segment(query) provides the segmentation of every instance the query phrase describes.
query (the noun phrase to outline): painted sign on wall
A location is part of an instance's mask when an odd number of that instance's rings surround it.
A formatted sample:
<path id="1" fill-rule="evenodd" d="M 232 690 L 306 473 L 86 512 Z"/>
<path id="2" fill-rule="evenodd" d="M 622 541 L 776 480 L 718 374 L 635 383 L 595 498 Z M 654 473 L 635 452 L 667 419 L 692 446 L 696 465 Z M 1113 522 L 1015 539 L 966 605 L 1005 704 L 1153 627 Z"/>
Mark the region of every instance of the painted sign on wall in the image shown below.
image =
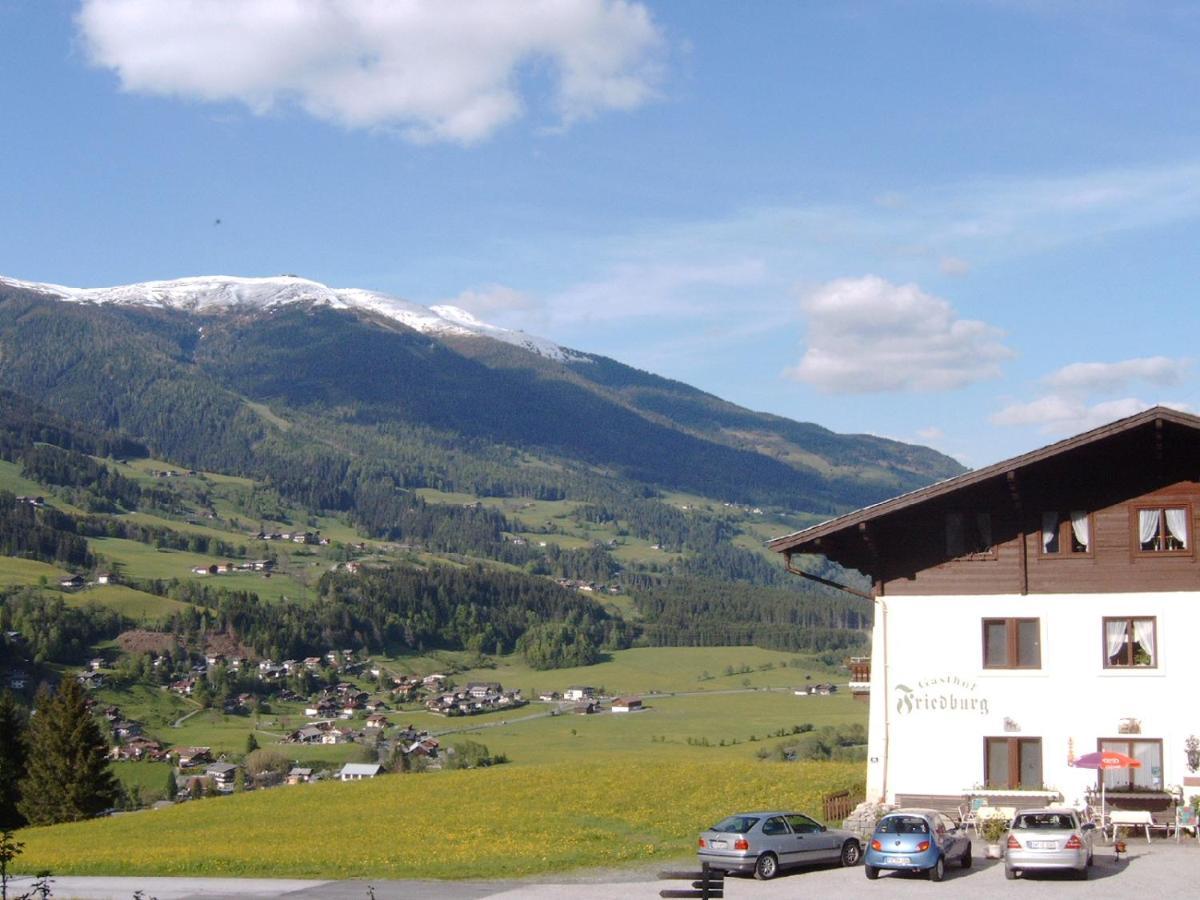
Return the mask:
<path id="1" fill-rule="evenodd" d="M 976 682 L 952 674 L 921 679 L 914 686 L 896 684 L 896 711 L 902 715 L 925 713 L 947 714 L 963 712 L 984 715 L 989 713 L 988 699 L 978 695 Z"/>

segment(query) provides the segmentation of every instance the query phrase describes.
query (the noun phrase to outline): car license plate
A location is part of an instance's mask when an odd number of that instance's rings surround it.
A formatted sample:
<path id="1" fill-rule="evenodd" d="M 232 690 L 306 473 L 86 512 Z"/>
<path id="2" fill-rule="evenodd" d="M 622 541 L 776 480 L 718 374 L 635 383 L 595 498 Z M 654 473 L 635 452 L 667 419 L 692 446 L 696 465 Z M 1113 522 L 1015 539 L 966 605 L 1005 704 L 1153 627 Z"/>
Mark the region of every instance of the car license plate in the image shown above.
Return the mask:
<path id="1" fill-rule="evenodd" d="M 723 840 L 714 840 L 710 842 L 710 847 L 714 849 L 726 849 L 728 845 L 728 842 Z"/>
<path id="2" fill-rule="evenodd" d="M 897 856 L 887 856 L 885 859 L 885 864 L 892 865 L 909 865 L 910 861 L 907 857 Z"/>
<path id="3" fill-rule="evenodd" d="M 1032 849 L 1050 849 L 1048 850 L 1056 849 L 1057 845 L 1056 841 L 1029 841 L 1028 846 Z"/>

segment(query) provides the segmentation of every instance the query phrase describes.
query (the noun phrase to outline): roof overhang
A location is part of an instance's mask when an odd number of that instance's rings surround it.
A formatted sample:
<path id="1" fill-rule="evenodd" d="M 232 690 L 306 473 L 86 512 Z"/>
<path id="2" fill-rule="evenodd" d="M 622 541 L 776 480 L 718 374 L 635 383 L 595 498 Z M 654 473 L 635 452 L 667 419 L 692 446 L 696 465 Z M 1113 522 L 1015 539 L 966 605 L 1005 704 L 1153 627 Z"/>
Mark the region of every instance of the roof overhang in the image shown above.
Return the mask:
<path id="1" fill-rule="evenodd" d="M 819 545 L 822 540 L 855 529 L 864 529 L 873 521 L 888 515 L 946 497 L 963 490 L 995 479 L 1018 475 L 1022 470 L 1035 465 L 1143 428 L 1160 429 L 1166 422 L 1200 432 L 1200 417 L 1161 406 L 1155 406 L 1148 410 L 995 464 L 950 478 L 767 542 L 770 549 L 790 556 L 794 553 L 821 553 Z"/>

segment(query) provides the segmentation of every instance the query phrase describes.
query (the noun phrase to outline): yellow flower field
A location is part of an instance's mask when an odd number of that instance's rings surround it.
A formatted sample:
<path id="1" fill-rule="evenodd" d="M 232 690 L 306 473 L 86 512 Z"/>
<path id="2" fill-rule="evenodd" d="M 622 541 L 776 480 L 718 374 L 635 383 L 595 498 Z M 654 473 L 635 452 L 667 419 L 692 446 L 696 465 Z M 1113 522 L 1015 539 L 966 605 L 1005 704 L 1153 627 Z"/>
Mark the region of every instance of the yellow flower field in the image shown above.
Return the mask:
<path id="1" fill-rule="evenodd" d="M 377 778 L 373 781 L 308 785 L 184 803 L 177 807 L 67 825 L 23 830 L 17 837 L 27 845 L 17 864 L 22 871 L 49 869 L 56 874 L 224 875 L 332 878 L 450 878 L 515 876 L 583 867 L 645 862 L 688 853 L 698 832 L 732 811 L 773 807 L 796 808 L 820 816 L 823 794 L 862 787 L 862 763 L 767 763 L 727 760 L 643 763 L 614 759 L 611 763 L 500 768 Z"/>

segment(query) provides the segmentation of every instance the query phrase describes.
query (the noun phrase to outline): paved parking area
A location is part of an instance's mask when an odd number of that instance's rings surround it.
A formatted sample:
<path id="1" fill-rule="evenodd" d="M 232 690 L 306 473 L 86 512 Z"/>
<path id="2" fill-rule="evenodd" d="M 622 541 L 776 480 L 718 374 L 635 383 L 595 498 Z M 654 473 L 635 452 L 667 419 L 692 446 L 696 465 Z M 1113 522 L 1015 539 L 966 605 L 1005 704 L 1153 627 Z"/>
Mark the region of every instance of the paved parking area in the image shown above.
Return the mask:
<path id="1" fill-rule="evenodd" d="M 1156 840 L 1151 844 L 1129 839 L 1129 852 L 1117 862 L 1109 845 L 1096 846 L 1096 862 L 1086 883 L 1058 874 L 1031 875 L 1012 882 L 1005 880 L 1002 862 L 978 859 L 969 870 L 949 868 L 944 882 L 937 886 L 920 877 L 886 873 L 874 882 L 866 880 L 861 865 L 851 869 L 823 868 L 786 873 L 767 883 L 739 877 L 726 879 L 725 896 L 731 900 L 793 900 L 798 896 L 836 900 L 848 898 L 965 897 L 975 900 L 1076 897 L 1091 900 L 1138 900 L 1142 898 L 1190 898 L 1200 896 L 1200 847 L 1194 839 L 1178 844 L 1173 840 Z M 54 897 L 96 900 L 130 900 L 136 891 L 156 900 L 211 900 L 282 897 L 298 900 L 442 900 L 626 900 L 657 897 L 661 888 L 686 886 L 683 882 L 654 881 L 654 869 L 582 871 L 565 876 L 505 881 L 433 882 L 423 881 L 373 882 L 359 881 L 320 881 L 255 879 L 117 878 L 62 877 L 54 880 Z M 28 889 L 26 878 L 9 888 L 19 894 Z M 664 868 L 690 867 L 690 860 Z"/>

